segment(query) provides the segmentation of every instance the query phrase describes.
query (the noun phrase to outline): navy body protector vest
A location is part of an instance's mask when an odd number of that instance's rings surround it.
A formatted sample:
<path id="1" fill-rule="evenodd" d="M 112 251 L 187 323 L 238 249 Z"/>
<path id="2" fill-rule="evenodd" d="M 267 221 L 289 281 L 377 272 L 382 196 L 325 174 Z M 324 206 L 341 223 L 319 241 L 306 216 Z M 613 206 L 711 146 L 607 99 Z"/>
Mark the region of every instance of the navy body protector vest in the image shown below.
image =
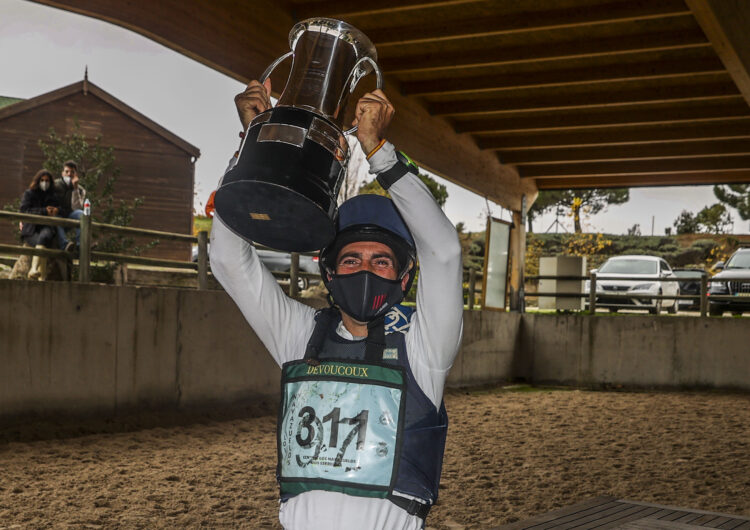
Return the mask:
<path id="1" fill-rule="evenodd" d="M 282 502 L 302 492 L 318 489 L 368 497 L 387 498 L 408 512 L 424 519 L 437 498 L 447 430 L 447 415 L 443 402 L 438 410 L 417 384 L 408 361 L 403 330 L 408 327 L 410 310 L 397 305 L 392 311 L 402 317 L 400 322 L 390 322 L 388 327 L 396 331 L 386 334 L 383 318 L 368 324 L 368 339 L 353 341 L 342 338 L 335 332 L 340 320 L 339 311 L 329 308 L 316 313 L 316 324 L 303 360 L 288 362 L 282 368 L 282 402 L 279 410 L 277 479 L 280 485 Z M 393 313 L 385 316 L 392 321 Z"/>

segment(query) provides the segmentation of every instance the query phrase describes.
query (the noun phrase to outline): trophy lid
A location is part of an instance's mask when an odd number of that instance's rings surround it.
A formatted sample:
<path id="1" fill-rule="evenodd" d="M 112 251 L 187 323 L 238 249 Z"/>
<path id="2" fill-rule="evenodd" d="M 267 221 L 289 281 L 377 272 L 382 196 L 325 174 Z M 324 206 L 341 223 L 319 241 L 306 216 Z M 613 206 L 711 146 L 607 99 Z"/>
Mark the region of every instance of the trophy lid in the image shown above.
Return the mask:
<path id="1" fill-rule="evenodd" d="M 296 24 L 290 32 L 289 37 L 290 50 L 294 50 L 297 42 L 301 36 L 306 31 L 310 31 L 324 33 L 334 36 L 352 45 L 355 51 L 357 59 L 364 57 L 370 57 L 373 61 L 377 61 L 377 52 L 375 47 L 367 36 L 362 32 L 353 26 L 343 21 L 329 18 L 318 17 L 304 20 Z M 367 63 L 363 65 L 367 71 L 371 71 L 371 66 Z"/>

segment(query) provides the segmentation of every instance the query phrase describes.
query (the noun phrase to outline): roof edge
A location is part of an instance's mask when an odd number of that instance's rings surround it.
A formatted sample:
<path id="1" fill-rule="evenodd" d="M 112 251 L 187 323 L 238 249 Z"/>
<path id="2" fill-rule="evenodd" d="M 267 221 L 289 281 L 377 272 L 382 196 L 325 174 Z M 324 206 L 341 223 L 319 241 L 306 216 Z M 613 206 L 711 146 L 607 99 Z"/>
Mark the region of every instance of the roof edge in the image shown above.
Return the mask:
<path id="1" fill-rule="evenodd" d="M 0 120 L 2 120 L 77 93 L 91 94 L 113 107 L 192 156 L 198 158 L 200 154 L 200 149 L 179 137 L 128 105 L 94 84 L 86 79 L 29 99 L 23 100 L 4 107 L 0 108 Z"/>

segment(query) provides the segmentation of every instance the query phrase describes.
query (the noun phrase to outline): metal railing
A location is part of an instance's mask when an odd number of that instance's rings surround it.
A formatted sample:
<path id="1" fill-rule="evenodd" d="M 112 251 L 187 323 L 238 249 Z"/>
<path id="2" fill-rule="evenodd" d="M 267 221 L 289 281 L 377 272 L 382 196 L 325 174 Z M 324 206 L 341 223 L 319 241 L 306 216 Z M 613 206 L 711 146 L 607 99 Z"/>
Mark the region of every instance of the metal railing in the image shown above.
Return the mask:
<path id="1" fill-rule="evenodd" d="M 79 281 L 85 283 L 90 281 L 91 260 L 193 270 L 197 271 L 198 289 L 209 289 L 208 235 L 207 231 L 199 231 L 197 236 L 146 229 L 120 226 L 92 221 L 90 216 L 84 215 L 78 220 L 5 211 L 0 210 L 0 218 L 70 228 L 80 228 L 81 232 L 78 256 Z M 181 241 L 198 245 L 197 262 L 174 260 L 104 252 L 92 249 L 92 230 L 135 236 Z M 708 299 L 720 301 L 737 301 L 736 295 L 708 295 L 708 282 L 724 282 L 728 280 L 702 277 L 699 295 L 655 295 L 606 292 L 606 298 L 629 300 L 636 298 L 640 300 L 699 300 L 701 317 L 707 315 Z M 524 298 L 543 297 L 562 297 L 588 298 L 589 312 L 595 313 L 597 305 L 597 296 L 601 297 L 605 293 L 596 291 L 597 277 L 595 272 L 587 276 L 567 276 L 539 275 L 526 277 L 527 281 L 550 279 L 557 280 L 590 281 L 589 293 L 542 292 L 524 292 Z M 277 271 L 271 273 L 278 279 L 289 281 L 289 294 L 294 297 L 299 294 L 298 278 L 312 279 L 320 278 L 319 274 L 299 270 L 299 255 L 313 256 L 317 253 L 291 253 L 291 267 L 289 272 Z M 0 244 L 0 253 L 23 255 L 37 255 L 45 257 L 73 260 L 75 254 L 61 250 L 12 245 Z M 467 284 L 466 297 L 469 310 L 474 309 L 477 304 L 477 293 L 481 291 L 482 272 L 474 268 L 464 269 L 464 280 Z M 680 282 L 679 278 L 618 277 L 617 280 L 642 280 L 650 282 Z M 736 277 L 731 281 L 750 282 L 750 277 Z M 255 245 L 260 249 L 274 250 L 263 246 Z M 634 305 L 633 308 L 648 308 Z"/>
<path id="2" fill-rule="evenodd" d="M 120 226 L 92 221 L 90 216 L 84 215 L 78 220 L 6 211 L 0 210 L 0 218 L 68 228 L 80 228 L 80 240 L 78 256 L 78 282 L 88 283 L 91 277 L 90 273 L 92 260 L 192 270 L 197 270 L 198 289 L 208 289 L 209 285 L 208 235 L 207 231 L 199 231 L 197 236 L 139 228 Z M 196 262 L 164 259 L 97 251 L 92 245 L 92 230 L 97 230 L 124 235 L 155 238 L 161 240 L 175 240 L 197 245 L 198 253 Z M 0 253 L 24 255 L 35 255 L 51 258 L 60 258 L 73 261 L 75 253 L 54 249 L 38 248 L 16 245 L 0 244 Z M 290 296 L 298 296 L 299 290 L 297 282 L 298 278 L 319 278 L 318 274 L 304 272 L 299 270 L 299 254 L 291 253 L 291 272 L 274 271 L 273 276 L 283 279 L 289 278 Z M 255 246 L 262 250 L 268 247 Z M 314 255 L 313 252 L 304 255 Z"/>
<path id="3" fill-rule="evenodd" d="M 466 297 L 468 310 L 473 310 L 477 304 L 477 293 L 481 291 L 483 273 L 475 268 L 469 268 L 463 270 L 463 282 L 467 284 L 466 291 Z M 477 282 L 479 282 L 479 289 L 477 289 Z M 479 304 L 481 306 L 481 300 Z"/>
<path id="4" fill-rule="evenodd" d="M 681 300 L 699 301 L 700 316 L 706 316 L 708 311 L 708 300 L 725 301 L 737 301 L 738 297 L 734 295 L 725 295 L 709 294 L 708 283 L 728 283 L 727 279 L 715 279 L 704 276 L 700 277 L 700 292 L 696 295 L 660 295 L 636 294 L 619 291 L 606 292 L 602 290 L 597 291 L 597 274 L 591 272 L 589 276 L 564 276 L 546 275 L 528 276 L 526 280 L 558 280 L 581 281 L 589 280 L 589 293 L 541 292 L 525 293 L 525 297 L 588 298 L 588 311 L 594 315 L 597 307 L 597 298 L 603 298 L 627 301 L 634 299 L 643 300 L 669 300 L 674 299 L 676 304 Z M 631 280 L 647 282 L 671 282 L 690 281 L 690 279 L 682 279 L 673 277 L 645 278 L 641 276 L 619 276 L 615 278 L 608 277 L 607 280 Z M 730 281 L 750 282 L 750 276 L 746 277 L 733 277 Z M 648 306 L 631 305 L 635 309 L 648 309 Z M 622 308 L 629 308 L 631 304 L 623 304 Z M 747 301 L 750 305 L 750 296 Z"/>

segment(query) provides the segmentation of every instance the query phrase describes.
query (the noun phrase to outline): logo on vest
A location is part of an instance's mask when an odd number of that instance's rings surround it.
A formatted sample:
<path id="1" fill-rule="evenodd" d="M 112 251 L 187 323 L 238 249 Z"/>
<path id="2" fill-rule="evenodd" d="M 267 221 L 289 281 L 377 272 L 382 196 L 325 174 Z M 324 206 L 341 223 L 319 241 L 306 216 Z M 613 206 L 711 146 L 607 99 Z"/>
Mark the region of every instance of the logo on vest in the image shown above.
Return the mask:
<path id="1" fill-rule="evenodd" d="M 398 349 L 396 348 L 385 348 L 383 352 L 383 354 L 382 358 L 384 359 L 391 360 L 398 359 Z"/>
<path id="2" fill-rule="evenodd" d="M 347 366 L 332 364 L 323 364 L 325 365 L 313 366 L 308 366 L 306 375 L 334 375 L 350 377 L 368 378 L 368 372 L 367 374 L 368 367 L 354 366 Z"/>

